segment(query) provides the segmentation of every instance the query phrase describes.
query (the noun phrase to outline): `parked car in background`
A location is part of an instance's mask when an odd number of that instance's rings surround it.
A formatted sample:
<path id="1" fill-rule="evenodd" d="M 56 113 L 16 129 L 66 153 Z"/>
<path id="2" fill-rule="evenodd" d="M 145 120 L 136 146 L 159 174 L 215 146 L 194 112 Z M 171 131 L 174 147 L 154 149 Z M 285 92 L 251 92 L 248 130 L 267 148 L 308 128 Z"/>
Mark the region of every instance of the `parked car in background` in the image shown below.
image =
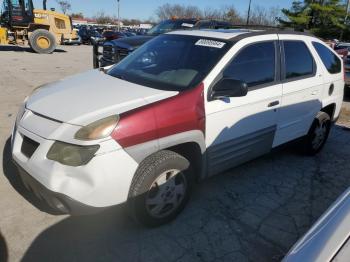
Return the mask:
<path id="1" fill-rule="evenodd" d="M 136 33 L 128 31 L 123 31 L 124 34 L 128 37 L 136 36 Z"/>
<path id="2" fill-rule="evenodd" d="M 200 20 L 195 24 L 194 29 L 228 29 L 232 28 L 233 24 L 229 22 L 225 21 L 213 20 Z"/>
<path id="3" fill-rule="evenodd" d="M 335 47 L 334 49 L 339 55 L 343 57 L 345 68 L 345 83 L 348 88 L 350 85 L 350 43 L 338 43 Z"/>
<path id="4" fill-rule="evenodd" d="M 7 262 L 8 260 L 8 249 L 5 238 L 3 236 L 0 231 L 0 261 L 3 262 Z"/>
<path id="5" fill-rule="evenodd" d="M 337 54 L 317 38 L 299 33 L 247 30 L 187 30 L 175 31 L 155 37 L 108 70 L 91 70 L 39 88 L 22 104 L 15 122 L 11 142 L 12 156 L 19 168 L 22 181 L 36 195 L 62 213 L 79 214 L 95 212 L 126 203 L 131 213 L 139 222 L 149 226 L 157 226 L 173 219 L 182 211 L 189 199 L 194 183 L 217 174 L 267 153 L 272 149 L 296 139 L 301 139 L 304 153 L 314 155 L 321 151 L 327 140 L 332 124 L 339 116 L 343 99 L 343 63 Z"/>
<path id="6" fill-rule="evenodd" d="M 126 37 L 126 34 L 125 33 L 112 30 L 106 30 L 108 31 L 104 31 L 102 35 L 104 39 L 104 40 L 108 41 L 112 41 L 118 39 Z"/>
<path id="7" fill-rule="evenodd" d="M 144 35 L 132 36 L 127 38 L 119 39 L 111 41 L 106 41 L 103 45 L 103 51 L 101 54 L 96 47 L 94 50 L 94 66 L 95 68 L 108 66 L 117 63 L 133 51 L 143 44 L 157 36 L 161 34 L 176 30 L 187 29 L 192 29 L 199 19 L 169 19 L 171 20 L 166 20 L 160 23 L 151 29 Z M 102 54 L 102 56 L 99 55 Z"/>
<path id="8" fill-rule="evenodd" d="M 64 39 L 62 43 L 64 45 L 81 45 L 82 43 L 81 37 L 79 35 L 79 30 L 75 29 L 73 29 L 75 32 L 75 36 L 76 34 L 77 38 L 71 39 Z"/>
<path id="9" fill-rule="evenodd" d="M 82 27 L 79 31 L 79 35 L 83 44 L 89 44 L 89 45 L 99 41 L 103 40 L 103 36 L 95 29 L 91 29 L 86 27 Z"/>
<path id="10" fill-rule="evenodd" d="M 302 261 L 323 262 L 346 262 L 350 261 L 350 188 L 345 193 L 340 196 L 330 208 L 324 213 L 307 233 L 296 243 L 283 260 L 283 262 L 298 262 Z"/>

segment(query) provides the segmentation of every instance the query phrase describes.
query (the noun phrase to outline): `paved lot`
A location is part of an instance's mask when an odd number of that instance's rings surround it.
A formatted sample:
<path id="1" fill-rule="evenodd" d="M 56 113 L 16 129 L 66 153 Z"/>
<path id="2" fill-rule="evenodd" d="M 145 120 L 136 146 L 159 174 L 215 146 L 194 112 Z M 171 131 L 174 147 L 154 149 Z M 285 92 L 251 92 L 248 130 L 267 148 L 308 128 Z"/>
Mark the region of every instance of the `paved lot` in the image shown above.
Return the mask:
<path id="1" fill-rule="evenodd" d="M 201 183 L 195 190 L 193 197 L 185 211 L 172 223 L 156 229 L 145 229 L 129 220 L 121 207 L 95 216 L 81 217 L 56 216 L 48 213 L 45 207 L 30 197 L 16 177 L 17 172 L 10 160 L 9 145 L 8 141 L 19 103 L 37 86 L 91 68 L 91 47 L 80 47 L 66 47 L 52 55 L 37 55 L 18 48 L 0 48 L 2 67 L 0 74 L 0 156 L 3 161 L 0 170 L 0 230 L 5 238 L 10 261 L 191 261 L 278 261 L 294 243 L 341 193 L 350 185 L 350 129 L 338 125 L 333 130 L 324 151 L 315 158 L 303 157 L 292 147 L 281 148 L 271 154 Z M 350 126 L 350 105 L 346 102 L 340 124 Z"/>

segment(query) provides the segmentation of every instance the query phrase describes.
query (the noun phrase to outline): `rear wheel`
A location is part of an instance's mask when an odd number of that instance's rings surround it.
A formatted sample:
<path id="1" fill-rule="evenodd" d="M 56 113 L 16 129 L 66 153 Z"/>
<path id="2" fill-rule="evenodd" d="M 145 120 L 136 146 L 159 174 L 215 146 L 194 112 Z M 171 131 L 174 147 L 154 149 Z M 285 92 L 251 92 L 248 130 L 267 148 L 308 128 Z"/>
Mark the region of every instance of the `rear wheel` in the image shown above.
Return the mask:
<path id="1" fill-rule="evenodd" d="M 29 40 L 31 48 L 37 53 L 42 54 L 49 54 L 53 52 L 56 48 L 56 40 L 54 35 L 48 31 L 44 29 L 38 29 L 33 32 L 30 37 Z"/>
<path id="2" fill-rule="evenodd" d="M 147 226 L 158 226 L 173 220 L 183 209 L 188 201 L 194 179 L 192 169 L 188 160 L 175 152 L 169 151 L 160 151 L 149 157 L 141 163 L 139 168 L 136 173 L 129 194 L 129 206 L 132 216 L 139 222 Z"/>
<path id="3" fill-rule="evenodd" d="M 314 121 L 309 131 L 307 136 L 305 136 L 303 140 L 303 144 L 304 152 L 309 155 L 314 155 L 321 151 L 328 138 L 331 127 L 331 121 L 330 117 L 327 113 L 323 112 L 319 112 Z"/>

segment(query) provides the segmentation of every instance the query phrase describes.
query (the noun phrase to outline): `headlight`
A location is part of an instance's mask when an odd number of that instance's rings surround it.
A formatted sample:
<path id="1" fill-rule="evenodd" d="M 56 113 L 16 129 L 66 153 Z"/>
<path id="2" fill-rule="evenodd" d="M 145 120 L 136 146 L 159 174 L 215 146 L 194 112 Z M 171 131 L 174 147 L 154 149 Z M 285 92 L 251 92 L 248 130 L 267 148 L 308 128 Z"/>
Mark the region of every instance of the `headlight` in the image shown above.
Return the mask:
<path id="1" fill-rule="evenodd" d="M 70 144 L 62 142 L 56 141 L 52 146 L 47 154 L 47 158 L 51 160 L 56 161 L 64 165 L 75 166 L 73 167 L 85 165 L 94 157 L 100 146 L 98 145 L 86 146 L 82 146 Z"/>
<path id="2" fill-rule="evenodd" d="M 28 99 L 28 96 L 21 105 L 18 112 L 16 119 L 16 125 L 18 125 L 18 124 L 24 115 L 26 110 L 26 103 Z"/>
<path id="3" fill-rule="evenodd" d="M 119 116 L 115 115 L 97 121 L 90 124 L 86 126 L 81 128 L 75 135 L 75 139 L 86 141 L 102 139 L 107 137 L 110 135 L 117 125 L 119 120 Z"/>

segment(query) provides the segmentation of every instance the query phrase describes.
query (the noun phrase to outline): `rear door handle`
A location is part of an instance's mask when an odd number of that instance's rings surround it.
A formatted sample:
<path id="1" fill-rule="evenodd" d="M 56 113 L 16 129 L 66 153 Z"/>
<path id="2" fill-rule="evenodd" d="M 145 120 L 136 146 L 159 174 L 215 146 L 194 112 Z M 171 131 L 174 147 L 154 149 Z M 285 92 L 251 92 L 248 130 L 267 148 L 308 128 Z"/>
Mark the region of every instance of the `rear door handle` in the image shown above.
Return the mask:
<path id="1" fill-rule="evenodd" d="M 273 107 L 279 105 L 279 101 L 274 101 L 270 103 L 269 102 L 268 107 Z"/>

